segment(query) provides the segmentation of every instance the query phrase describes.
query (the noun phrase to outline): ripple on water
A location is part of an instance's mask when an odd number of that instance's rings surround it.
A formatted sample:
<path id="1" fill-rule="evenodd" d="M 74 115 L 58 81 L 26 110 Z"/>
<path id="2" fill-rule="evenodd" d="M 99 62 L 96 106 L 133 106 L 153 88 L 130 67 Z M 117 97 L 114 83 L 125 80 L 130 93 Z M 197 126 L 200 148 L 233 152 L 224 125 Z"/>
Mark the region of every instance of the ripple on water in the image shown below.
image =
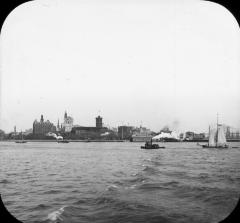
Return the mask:
<path id="1" fill-rule="evenodd" d="M 43 204 L 39 204 L 30 209 L 32 211 L 40 211 L 45 210 L 51 208 L 51 206 L 49 205 Z"/>
<path id="2" fill-rule="evenodd" d="M 41 193 L 44 194 L 49 195 L 53 194 L 57 194 L 65 192 L 62 190 L 57 190 L 51 189 L 53 190 L 47 190 Z"/>
<path id="3" fill-rule="evenodd" d="M 8 150 L 4 151 L 0 158 L 0 163 L 4 162 L 3 171 L 5 178 L 0 180 L 0 188 L 4 189 L 8 197 L 6 203 L 16 216 L 29 222 L 36 222 L 40 221 L 47 222 L 87 223 L 92 222 L 96 223 L 135 222 L 167 222 L 171 223 L 190 222 L 204 222 L 218 222 L 218 215 L 222 216 L 231 211 L 239 196 L 240 179 L 239 174 L 239 150 L 235 150 L 226 155 L 223 163 L 220 151 L 198 150 L 191 148 L 190 144 L 186 144 L 186 148 L 177 148 L 180 144 L 171 144 L 171 149 L 167 149 L 163 152 L 157 151 L 143 153 L 135 143 L 111 143 L 105 144 L 91 143 L 91 149 L 85 147 L 83 143 L 69 143 L 65 149 L 63 144 L 60 151 L 54 143 L 35 143 L 34 152 L 30 149 L 10 160 Z M 31 170 L 28 163 L 24 164 L 23 160 L 31 160 Z M 12 154 L 19 154 L 19 150 L 11 149 Z M 43 164 L 47 169 L 40 168 Z M 177 147 L 173 151 L 172 147 Z"/>
<path id="4" fill-rule="evenodd" d="M 9 180 L 5 179 L 1 180 L 0 179 L 0 184 L 8 184 L 13 183 Z"/>
<path id="5" fill-rule="evenodd" d="M 143 170 L 143 172 L 147 173 L 148 174 L 156 174 L 161 172 L 156 168 L 149 166 L 145 166 Z"/>
<path id="6" fill-rule="evenodd" d="M 139 184 L 138 189 L 141 190 L 151 191 L 153 190 L 166 189 L 166 186 L 162 186 L 164 185 L 160 183 L 144 183 L 140 185 Z"/>

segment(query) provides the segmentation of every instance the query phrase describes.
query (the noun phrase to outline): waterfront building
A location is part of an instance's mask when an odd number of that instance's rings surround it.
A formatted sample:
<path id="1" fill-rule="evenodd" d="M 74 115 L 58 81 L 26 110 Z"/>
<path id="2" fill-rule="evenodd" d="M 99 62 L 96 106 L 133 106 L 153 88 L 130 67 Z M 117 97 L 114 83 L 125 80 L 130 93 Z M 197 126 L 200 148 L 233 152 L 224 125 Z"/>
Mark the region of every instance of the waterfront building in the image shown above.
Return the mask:
<path id="1" fill-rule="evenodd" d="M 205 138 L 205 133 L 198 133 L 200 134 L 194 133 L 193 138 L 193 140 L 204 140 Z"/>
<path id="2" fill-rule="evenodd" d="M 71 134 L 77 137 L 88 138 L 93 138 L 101 136 L 99 135 L 101 134 L 109 130 L 107 129 L 109 128 L 103 127 L 102 119 L 103 118 L 99 116 L 97 117 L 96 118 L 96 123 L 95 127 L 80 126 L 76 126 L 72 127 Z"/>
<path id="3" fill-rule="evenodd" d="M 152 137 L 151 131 L 148 129 L 144 127 L 140 126 L 139 130 L 138 128 L 137 128 L 133 130 L 133 133 L 131 139 L 134 142 L 143 142 L 150 141 Z"/>
<path id="4" fill-rule="evenodd" d="M 130 139 L 132 135 L 133 131 L 132 133 L 133 127 L 129 126 L 118 126 L 118 137 L 121 139 Z"/>
<path id="5" fill-rule="evenodd" d="M 188 131 L 185 133 L 185 140 L 193 140 L 194 136 L 194 132 Z"/>
<path id="6" fill-rule="evenodd" d="M 184 133 L 180 133 L 179 136 L 179 138 L 181 141 L 184 140 Z"/>
<path id="7" fill-rule="evenodd" d="M 64 118 L 64 122 L 62 124 L 62 130 L 65 132 L 71 132 L 71 131 L 73 127 L 73 118 L 70 116 L 68 116 L 66 111 L 65 110 Z"/>
<path id="8" fill-rule="evenodd" d="M 228 126 L 226 128 L 226 139 L 229 140 L 240 140 L 240 134 L 238 129 Z"/>
<path id="9" fill-rule="evenodd" d="M 106 130 L 106 128 L 89 127 L 84 126 L 81 126 L 77 127 L 73 127 L 71 133 L 75 134 L 76 135 L 81 135 L 87 133 L 92 133 L 90 132 L 95 133 L 100 133 L 102 129 Z"/>
<path id="10" fill-rule="evenodd" d="M 0 140 L 3 140 L 5 137 L 5 132 L 4 131 L 0 129 Z"/>
<path id="11" fill-rule="evenodd" d="M 228 125 L 226 128 L 226 138 L 229 139 L 231 134 L 230 127 Z"/>
<path id="12" fill-rule="evenodd" d="M 145 133 L 136 133 L 132 135 L 132 141 L 135 142 L 142 142 L 151 141 L 152 136 Z"/>
<path id="13" fill-rule="evenodd" d="M 56 132 L 56 128 L 53 123 L 52 124 L 49 120 L 45 121 L 44 120 L 43 115 L 41 115 L 41 118 L 39 123 L 36 119 L 33 123 L 33 135 L 45 135 L 49 132 Z"/>

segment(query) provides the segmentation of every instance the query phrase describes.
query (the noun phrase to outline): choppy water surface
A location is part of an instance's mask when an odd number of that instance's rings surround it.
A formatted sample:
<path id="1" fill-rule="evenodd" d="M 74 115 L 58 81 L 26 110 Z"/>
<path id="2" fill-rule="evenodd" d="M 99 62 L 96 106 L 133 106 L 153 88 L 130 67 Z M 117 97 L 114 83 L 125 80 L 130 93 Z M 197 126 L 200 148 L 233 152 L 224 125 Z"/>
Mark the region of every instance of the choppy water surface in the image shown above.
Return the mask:
<path id="1" fill-rule="evenodd" d="M 25 144 L 17 144 L 13 142 L 0 142 L 0 192 L 5 205 L 12 214 L 23 222 L 95 222 L 99 223 L 114 222 L 192 222 L 217 222 L 224 219 L 235 207 L 239 198 L 240 178 L 240 149 L 202 149 L 194 143 L 165 143 L 166 149 L 152 150 L 144 150 L 139 148 L 143 143 L 118 142 L 114 143 L 91 143 L 71 142 L 67 144 L 59 144 L 52 142 L 29 142 Z M 240 143 L 232 143 L 232 145 L 240 145 Z"/>

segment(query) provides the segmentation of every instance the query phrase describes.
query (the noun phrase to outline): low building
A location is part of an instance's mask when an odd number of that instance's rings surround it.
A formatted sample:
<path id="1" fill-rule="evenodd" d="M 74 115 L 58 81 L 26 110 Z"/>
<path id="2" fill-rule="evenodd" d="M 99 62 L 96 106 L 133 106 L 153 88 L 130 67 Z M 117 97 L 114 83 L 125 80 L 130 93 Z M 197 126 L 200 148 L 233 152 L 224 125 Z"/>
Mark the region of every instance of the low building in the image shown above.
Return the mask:
<path id="1" fill-rule="evenodd" d="M 78 135 L 79 135 L 90 132 L 96 133 L 100 133 L 103 128 L 91 127 L 80 126 L 78 127 L 73 127 L 71 133 Z"/>
<path id="2" fill-rule="evenodd" d="M 88 138 L 97 138 L 101 137 L 101 134 L 106 132 L 107 130 L 108 132 L 108 128 L 104 127 L 103 126 L 102 121 L 102 117 L 98 116 L 97 118 L 96 116 L 96 125 L 95 127 L 77 126 L 72 127 L 71 133 L 72 137 L 85 139 Z"/>
<path id="3" fill-rule="evenodd" d="M 205 138 L 205 133 L 198 133 L 200 134 L 194 133 L 193 140 L 204 140 Z"/>
<path id="4" fill-rule="evenodd" d="M 152 135 L 151 136 L 151 131 L 148 129 L 144 127 L 140 127 L 139 129 L 137 128 L 135 129 L 133 135 L 132 133 L 131 141 L 136 142 L 142 142 L 151 141 Z"/>
<path id="5" fill-rule="evenodd" d="M 136 142 L 142 142 L 151 141 L 152 136 L 148 134 L 144 133 L 136 133 L 132 135 L 132 137 L 131 141 Z"/>
<path id="6" fill-rule="evenodd" d="M 189 131 L 185 133 L 185 140 L 193 140 L 194 136 L 194 132 Z"/>

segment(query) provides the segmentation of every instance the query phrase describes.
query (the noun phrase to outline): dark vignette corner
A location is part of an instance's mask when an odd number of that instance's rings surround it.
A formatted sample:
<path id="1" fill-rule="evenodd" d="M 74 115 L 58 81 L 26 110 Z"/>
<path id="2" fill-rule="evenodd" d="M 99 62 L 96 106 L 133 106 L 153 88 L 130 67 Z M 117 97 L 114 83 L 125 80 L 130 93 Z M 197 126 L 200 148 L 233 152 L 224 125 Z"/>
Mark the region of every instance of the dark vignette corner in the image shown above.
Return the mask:
<path id="1" fill-rule="evenodd" d="M 240 7 L 238 3 L 238 1 L 234 0 L 210 0 L 208 1 L 213 2 L 219 4 L 223 6 L 228 10 L 230 11 L 237 21 L 240 28 L 240 25 Z M 238 201 L 238 202 L 235 208 L 229 216 L 226 216 L 228 217 L 219 223 L 231 223 L 238 222 L 240 218 L 240 197 Z"/>
<path id="2" fill-rule="evenodd" d="M 230 11 L 237 21 L 239 26 L 240 26 L 240 17 L 239 8 L 240 8 L 237 0 L 204 0 L 206 1 L 213 2 L 219 4 L 223 6 Z"/>
<path id="3" fill-rule="evenodd" d="M 22 4 L 29 1 L 25 0 L 3 0 L 5 1 L 0 1 L 0 29 L 1 31 L 4 22 L 8 15 L 17 7 Z M 6 223 L 22 223 L 9 213 L 5 206 L 4 206 L 1 195 L 1 190 L 0 193 L 0 221 Z"/>
<path id="4" fill-rule="evenodd" d="M 28 0 L 3 0 L 5 1 L 0 1 L 0 31 L 6 18 L 15 8 L 24 3 L 29 2 Z M 239 26 L 240 26 L 240 17 L 239 8 L 240 8 L 237 1 L 235 0 L 226 0 L 228 1 L 220 0 L 208 0 L 208 1 L 217 3 L 223 6 L 231 12 L 237 21 Z M 14 222 L 21 223 L 21 222 L 14 218 L 7 210 L 4 205 L 2 201 L 1 194 L 0 195 L 0 220 L 4 219 L 4 223 L 10 223 Z M 226 223 L 237 222 L 240 218 L 240 198 L 237 204 L 237 205 L 233 211 L 227 218 L 220 222 L 221 223 Z"/>

